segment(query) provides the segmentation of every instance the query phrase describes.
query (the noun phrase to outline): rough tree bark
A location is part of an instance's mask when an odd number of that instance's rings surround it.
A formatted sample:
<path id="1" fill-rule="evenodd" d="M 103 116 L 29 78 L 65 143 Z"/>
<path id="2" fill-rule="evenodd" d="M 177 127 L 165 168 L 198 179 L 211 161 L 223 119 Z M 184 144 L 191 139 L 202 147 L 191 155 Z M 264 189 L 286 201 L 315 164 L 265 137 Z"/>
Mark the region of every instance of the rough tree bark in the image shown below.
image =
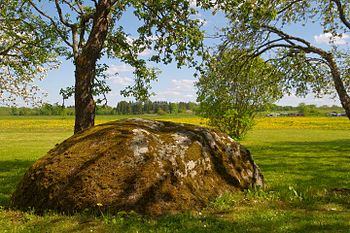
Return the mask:
<path id="1" fill-rule="evenodd" d="M 95 120 L 95 112 L 96 104 L 92 95 L 92 87 L 96 72 L 96 64 L 104 45 L 107 35 L 111 20 L 111 8 L 113 4 L 111 0 L 100 1 L 93 19 L 93 24 L 92 29 L 86 44 L 80 53 L 78 53 L 78 43 L 74 43 L 77 53 L 75 53 L 75 67 L 76 65 L 75 76 L 75 123 L 74 134 L 94 126 Z M 74 36 L 74 29 L 73 31 L 73 38 Z"/>
<path id="2" fill-rule="evenodd" d="M 334 86 L 338 94 L 341 104 L 345 111 L 347 116 L 349 119 L 350 121 L 350 97 L 347 92 L 341 79 L 341 75 L 339 71 L 338 67 L 332 55 L 333 54 L 328 53 L 327 55 L 326 53 L 325 59 L 328 61 L 332 76 L 334 84 Z"/>
<path id="3" fill-rule="evenodd" d="M 76 61 L 75 80 L 75 124 L 74 133 L 77 133 L 83 130 L 94 126 L 95 118 L 95 102 L 92 95 L 92 84 L 95 77 L 95 68 L 96 60 L 92 61 L 88 58 L 80 56 Z"/>

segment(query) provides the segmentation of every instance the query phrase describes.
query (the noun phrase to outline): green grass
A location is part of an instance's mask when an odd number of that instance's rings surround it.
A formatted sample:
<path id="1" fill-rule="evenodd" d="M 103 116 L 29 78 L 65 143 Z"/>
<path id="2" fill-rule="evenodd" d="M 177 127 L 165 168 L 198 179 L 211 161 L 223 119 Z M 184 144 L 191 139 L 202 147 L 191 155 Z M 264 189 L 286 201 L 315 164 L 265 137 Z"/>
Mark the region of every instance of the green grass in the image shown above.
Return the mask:
<path id="1" fill-rule="evenodd" d="M 295 127 L 298 120 L 287 118 L 283 127 L 283 119 L 278 119 L 278 123 L 269 128 L 269 119 L 260 119 L 261 123 L 247 137 L 242 143 L 250 149 L 256 161 L 262 170 L 267 184 L 267 189 L 234 194 L 228 193 L 213 201 L 207 208 L 200 212 L 186 213 L 173 216 L 166 216 L 156 219 L 145 218 L 132 213 L 120 213 L 115 216 L 96 216 L 85 213 L 68 216 L 55 213 L 48 213 L 43 216 L 39 216 L 29 212 L 23 212 L 7 209 L 11 194 L 26 170 L 33 162 L 42 156 L 52 147 L 72 134 L 73 118 L 49 117 L 0 117 L 0 232 L 188 232 L 350 232 L 350 193 L 339 189 L 350 189 L 350 127 L 348 121 L 330 118 L 328 119 L 312 120 L 321 124 L 308 128 L 304 118 L 300 128 Z M 174 121 L 194 122 L 199 124 L 202 120 L 197 118 L 182 116 L 178 116 Z M 120 118 L 115 116 L 104 116 L 97 119 L 99 123 Z M 338 121 L 336 129 L 328 126 L 334 125 L 334 121 Z M 170 116 L 163 116 L 162 119 L 173 120 Z M 157 118 L 160 116 L 146 116 L 152 118 Z"/>

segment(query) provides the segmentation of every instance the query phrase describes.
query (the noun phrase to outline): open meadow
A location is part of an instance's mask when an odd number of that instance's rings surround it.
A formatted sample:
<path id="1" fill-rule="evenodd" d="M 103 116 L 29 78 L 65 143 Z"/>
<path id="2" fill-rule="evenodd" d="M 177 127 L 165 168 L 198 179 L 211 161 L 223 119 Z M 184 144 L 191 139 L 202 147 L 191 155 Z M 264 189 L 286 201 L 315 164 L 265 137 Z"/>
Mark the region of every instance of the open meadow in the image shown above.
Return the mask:
<path id="1" fill-rule="evenodd" d="M 11 194 L 27 169 L 57 143 L 72 135 L 74 122 L 73 117 L 48 117 L 38 116 L 28 117 L 0 116 L 0 232 L 141 232 L 280 232 L 350 232 L 350 121 L 344 117 L 283 117 L 259 118 L 255 127 L 241 143 L 249 149 L 263 172 L 267 186 L 265 190 L 249 190 L 243 193 L 228 193 L 216 199 L 205 209 L 200 212 L 186 213 L 154 219 L 142 217 L 134 213 L 120 213 L 116 216 L 108 215 L 97 216 L 84 213 L 68 216 L 51 212 L 41 216 L 28 212 L 12 210 L 8 208 Z M 193 116 L 163 116 L 150 115 L 142 117 L 195 124 L 205 125 L 206 120 Z M 126 117 L 118 116 L 97 116 L 97 124 Z"/>

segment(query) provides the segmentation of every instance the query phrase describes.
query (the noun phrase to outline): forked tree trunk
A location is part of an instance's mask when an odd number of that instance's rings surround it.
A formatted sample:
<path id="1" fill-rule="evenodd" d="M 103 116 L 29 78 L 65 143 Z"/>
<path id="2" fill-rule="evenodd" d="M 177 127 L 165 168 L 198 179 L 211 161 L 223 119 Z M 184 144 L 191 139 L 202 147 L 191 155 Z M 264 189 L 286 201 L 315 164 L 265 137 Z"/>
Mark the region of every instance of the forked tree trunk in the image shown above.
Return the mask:
<path id="1" fill-rule="evenodd" d="M 95 111 L 96 105 L 92 93 L 93 82 L 96 74 L 96 64 L 104 45 L 111 20 L 111 14 L 110 14 L 113 3 L 111 0 L 100 0 L 93 18 L 93 25 L 85 46 L 82 48 L 80 53 L 75 53 L 75 68 L 76 66 L 75 75 L 75 123 L 74 134 L 94 126 L 95 118 Z M 76 42 L 74 46 L 78 46 Z M 78 51 L 77 47 L 74 51 Z"/>

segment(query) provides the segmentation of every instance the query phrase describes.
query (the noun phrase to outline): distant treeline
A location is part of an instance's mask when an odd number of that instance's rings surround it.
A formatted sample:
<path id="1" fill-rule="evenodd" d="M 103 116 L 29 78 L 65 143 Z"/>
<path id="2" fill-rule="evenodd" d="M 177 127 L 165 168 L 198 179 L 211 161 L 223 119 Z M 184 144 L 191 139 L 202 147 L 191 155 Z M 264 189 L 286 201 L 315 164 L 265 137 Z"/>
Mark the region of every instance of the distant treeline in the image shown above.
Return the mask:
<path id="1" fill-rule="evenodd" d="M 180 102 L 176 103 L 163 101 L 144 102 L 119 101 L 115 107 L 107 106 L 97 106 L 96 115 L 129 115 L 152 114 L 157 114 L 161 115 L 170 114 L 179 114 L 186 113 L 193 114 L 198 112 L 199 107 L 197 103 L 191 102 Z M 24 107 L 0 107 L 0 115 L 14 115 L 18 116 L 39 115 L 74 115 L 74 106 L 69 106 L 64 108 L 59 104 L 50 104 L 46 103 L 41 106 L 32 108 Z M 327 113 L 335 112 L 339 113 L 344 112 L 343 108 L 334 105 L 332 106 L 326 106 L 326 105 L 318 107 L 315 105 L 309 105 L 302 103 L 295 107 L 291 106 L 283 106 L 273 105 L 268 109 L 261 110 L 261 114 L 270 113 L 295 113 L 302 114 L 306 116 L 323 116 L 329 114 Z"/>
<path id="2" fill-rule="evenodd" d="M 153 114 L 157 114 L 162 115 L 169 114 L 188 113 L 192 114 L 196 112 L 198 108 L 198 104 L 191 102 L 180 102 L 176 103 L 163 101 L 153 101 L 143 102 L 119 101 L 116 107 L 106 106 L 97 106 L 96 111 L 96 115 L 130 115 Z M 0 115 L 13 115 L 17 116 L 40 115 L 74 115 L 74 106 L 63 107 L 59 104 L 50 104 L 46 103 L 41 106 L 32 108 L 24 107 L 0 107 Z"/>
<path id="3" fill-rule="evenodd" d="M 115 113 L 121 115 L 127 115 L 150 114 L 166 114 L 189 113 L 195 113 L 198 109 L 198 104 L 191 102 L 180 102 L 176 103 L 163 101 L 156 101 L 154 102 L 150 101 L 142 103 L 143 102 L 134 102 L 120 101 L 115 109 Z"/>
<path id="4" fill-rule="evenodd" d="M 309 105 L 304 103 L 300 103 L 299 105 L 295 107 L 291 106 L 284 106 L 272 105 L 269 110 L 268 112 L 271 113 L 290 113 L 301 114 L 305 116 L 321 116 L 330 115 L 328 114 L 334 112 L 336 113 L 340 113 L 344 112 L 344 108 L 335 105 L 331 106 L 324 105 L 319 107 L 315 105 L 311 104 Z"/>

